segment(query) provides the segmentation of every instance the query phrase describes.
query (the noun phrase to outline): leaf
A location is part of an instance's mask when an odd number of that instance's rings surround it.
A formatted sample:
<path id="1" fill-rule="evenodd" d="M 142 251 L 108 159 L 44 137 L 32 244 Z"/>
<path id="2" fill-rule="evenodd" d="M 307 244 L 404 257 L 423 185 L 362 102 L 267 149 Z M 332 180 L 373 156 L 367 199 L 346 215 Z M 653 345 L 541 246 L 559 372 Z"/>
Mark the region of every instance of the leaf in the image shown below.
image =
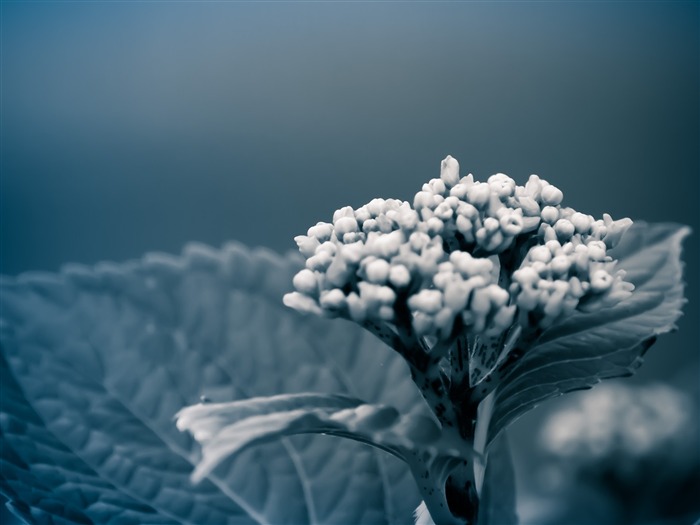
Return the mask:
<path id="1" fill-rule="evenodd" d="M 318 433 L 348 438 L 383 449 L 403 459 L 409 451 L 422 454 L 460 457 L 471 454 L 471 450 L 463 450 L 446 443 L 436 423 L 429 417 L 419 414 L 401 415 L 395 408 L 382 405 L 370 405 L 356 399 L 333 395 L 301 394 L 247 399 L 229 403 L 193 405 L 179 412 L 177 420 L 179 430 L 189 430 L 202 445 L 203 457 L 193 475 L 195 481 L 202 479 L 215 469 L 224 459 L 237 455 L 249 447 L 295 434 Z"/>
<path id="2" fill-rule="evenodd" d="M 516 513 L 516 496 L 515 473 L 510 448 L 506 434 L 502 432 L 491 446 L 488 453 L 488 459 L 483 482 L 479 504 L 479 512 L 477 521 L 479 525 L 515 525 L 519 522 Z"/>
<path id="3" fill-rule="evenodd" d="M 2 470 L 0 489 L 34 521 L 41 512 L 59 514 L 70 505 L 95 523 L 119 519 L 128 507 L 153 517 L 125 517 L 122 522 L 233 523 L 406 523 L 419 500 L 413 479 L 403 463 L 381 451 L 328 436 L 294 436 L 245 451 L 194 486 L 189 478 L 201 452 L 192 437 L 177 430 L 173 418 L 177 411 L 205 396 L 216 402 L 307 391 L 342 394 L 396 407 L 401 413 L 426 413 L 403 361 L 370 334 L 348 322 L 300 316 L 280 302 L 301 262 L 295 257 L 283 258 L 264 250 L 250 251 L 234 243 L 219 250 L 191 244 L 180 257 L 149 253 L 143 260 L 119 265 L 104 263 L 93 268 L 69 265 L 59 274 L 29 274 L 0 281 L 0 346 L 10 381 L 3 381 L 0 425 L 4 462 L 12 468 Z M 34 497 L 41 486 L 52 498 Z"/>
<path id="4" fill-rule="evenodd" d="M 643 355 L 659 335 L 673 329 L 684 305 L 681 254 L 681 242 L 690 231 L 687 227 L 671 224 L 655 224 L 635 223 L 610 255 L 619 260 L 618 267 L 627 271 L 626 280 L 635 284 L 635 289 L 631 297 L 612 307 L 589 313 L 577 313 L 544 333 L 538 341 L 510 371 L 495 392 L 495 406 L 489 429 L 489 443 L 514 419 L 545 400 L 575 390 L 589 388 L 603 379 L 631 375 L 641 364 Z"/>

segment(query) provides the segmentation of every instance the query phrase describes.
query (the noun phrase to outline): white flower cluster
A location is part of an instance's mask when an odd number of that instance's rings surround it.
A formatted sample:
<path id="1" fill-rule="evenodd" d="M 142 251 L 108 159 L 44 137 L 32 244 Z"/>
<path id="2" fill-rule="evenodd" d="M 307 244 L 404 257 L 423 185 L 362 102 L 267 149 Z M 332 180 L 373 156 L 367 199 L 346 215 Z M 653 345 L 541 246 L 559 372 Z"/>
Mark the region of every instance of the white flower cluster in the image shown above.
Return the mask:
<path id="1" fill-rule="evenodd" d="M 491 337 L 503 334 L 513 325 L 519 311 L 544 326 L 575 310 L 615 304 L 631 292 L 631 284 L 623 282 L 624 273 L 614 271 L 614 263 L 605 251 L 614 245 L 632 222 L 628 219 L 613 221 L 607 214 L 602 221 L 561 206 L 562 191 L 533 174 L 524 187 L 503 174 L 492 175 L 487 182 L 475 182 L 471 174 L 460 179 L 458 162 L 449 156 L 441 163 L 441 177 L 426 183 L 411 203 L 392 199 L 376 199 L 355 210 L 349 206 L 336 211 L 331 224 L 321 222 L 309 229 L 307 235 L 294 238 L 306 260 L 306 268 L 296 275 L 293 282 L 296 291 L 284 296 L 285 304 L 298 310 L 330 316 L 343 316 L 358 322 L 374 320 L 397 323 L 402 312 L 408 311 L 415 333 L 447 339 L 458 329 Z M 517 262 L 510 275 L 504 276 L 503 258 Z"/>
<path id="2" fill-rule="evenodd" d="M 603 384 L 582 395 L 572 407 L 553 413 L 543 428 L 541 441 L 546 450 L 557 456 L 582 456 L 586 458 L 625 454 L 646 454 L 658 447 L 667 446 L 692 432 L 689 416 L 692 412 L 692 404 L 686 395 L 666 385 L 654 384 L 636 387 L 628 387 L 617 384 Z"/>

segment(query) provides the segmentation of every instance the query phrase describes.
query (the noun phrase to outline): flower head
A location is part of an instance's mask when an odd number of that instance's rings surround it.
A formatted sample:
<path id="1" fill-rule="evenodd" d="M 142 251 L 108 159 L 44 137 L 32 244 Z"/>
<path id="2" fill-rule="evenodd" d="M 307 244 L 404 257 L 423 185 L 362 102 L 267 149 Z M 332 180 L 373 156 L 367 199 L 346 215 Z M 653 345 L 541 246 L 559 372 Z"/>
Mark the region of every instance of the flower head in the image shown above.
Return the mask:
<path id="1" fill-rule="evenodd" d="M 357 322 L 381 321 L 395 324 L 408 323 L 417 335 L 448 339 L 461 331 L 486 337 L 500 337 L 517 323 L 526 328 L 546 328 L 577 310 L 586 311 L 616 304 L 630 295 L 632 288 L 607 252 L 631 225 L 631 219 L 614 220 L 607 214 L 600 220 L 563 206 L 563 191 L 533 174 L 523 187 L 502 172 L 489 177 L 486 182 L 475 181 L 471 174 L 460 178 L 458 161 L 449 156 L 441 162 L 440 177 L 427 182 L 410 202 L 392 199 L 375 199 L 360 208 L 343 207 L 335 212 L 332 223 L 319 223 L 295 239 L 307 265 L 294 279 L 295 292 L 285 295 L 285 304 L 302 311 L 349 318 Z"/>

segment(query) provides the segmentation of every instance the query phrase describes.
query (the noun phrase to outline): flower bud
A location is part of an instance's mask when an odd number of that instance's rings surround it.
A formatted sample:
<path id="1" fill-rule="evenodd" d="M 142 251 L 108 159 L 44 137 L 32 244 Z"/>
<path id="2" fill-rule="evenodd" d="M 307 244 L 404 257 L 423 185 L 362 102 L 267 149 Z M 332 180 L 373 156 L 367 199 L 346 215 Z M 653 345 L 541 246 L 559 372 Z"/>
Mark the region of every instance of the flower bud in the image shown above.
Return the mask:
<path id="1" fill-rule="evenodd" d="M 558 256 L 554 257 L 550 263 L 550 266 L 553 272 L 558 275 L 562 275 L 567 274 L 571 266 L 571 262 L 568 256 L 562 255 Z"/>
<path id="2" fill-rule="evenodd" d="M 488 184 L 482 183 L 475 183 L 467 192 L 467 198 L 469 202 L 473 205 L 478 208 L 482 208 L 489 202 L 491 194 Z"/>
<path id="3" fill-rule="evenodd" d="M 511 236 L 516 236 L 522 232 L 523 223 L 523 219 L 521 215 L 517 213 L 510 213 L 508 214 L 504 214 L 500 219 L 499 223 L 502 230 L 506 235 Z"/>
<path id="4" fill-rule="evenodd" d="M 539 261 L 544 263 L 548 263 L 552 258 L 552 254 L 550 250 L 545 246 L 534 246 L 528 253 L 528 258 L 532 261 Z"/>
<path id="5" fill-rule="evenodd" d="M 408 299 L 409 308 L 414 311 L 419 311 L 428 314 L 436 314 L 442 307 L 442 293 L 438 290 L 423 289 L 419 292 Z"/>
<path id="6" fill-rule="evenodd" d="M 389 272 L 389 281 L 394 287 L 399 288 L 404 288 L 409 285 L 411 280 L 411 276 L 410 272 L 407 267 L 401 264 L 392 265 Z"/>
<path id="7" fill-rule="evenodd" d="M 591 290 L 595 293 L 601 293 L 610 289 L 613 283 L 614 279 L 607 271 L 601 269 L 593 272 L 590 277 Z"/>
<path id="8" fill-rule="evenodd" d="M 353 208 L 349 206 L 344 207 L 339 209 L 334 212 L 333 220 L 334 225 L 340 218 L 345 217 L 354 218 L 354 212 Z"/>
<path id="9" fill-rule="evenodd" d="M 569 220 L 565 219 L 560 219 L 554 224 L 554 229 L 559 239 L 566 240 L 570 239 L 575 232 L 575 228 L 573 224 Z"/>
<path id="10" fill-rule="evenodd" d="M 322 308 L 330 310 L 338 310 L 343 308 L 346 304 L 346 299 L 344 294 L 339 288 L 335 288 L 328 291 L 321 293 L 320 301 L 319 301 Z"/>
<path id="11" fill-rule="evenodd" d="M 302 235 L 294 237 L 295 242 L 296 242 L 300 252 L 306 258 L 310 257 L 314 254 L 316 249 L 320 244 L 317 238 L 313 236 L 305 236 Z"/>
<path id="12" fill-rule="evenodd" d="M 518 197 L 518 202 L 519 206 L 523 211 L 524 215 L 534 217 L 536 216 L 539 217 L 541 212 L 540 207 L 536 201 L 532 197 L 525 195 Z"/>
<path id="13" fill-rule="evenodd" d="M 541 212 L 541 217 L 543 221 L 549 224 L 554 224 L 559 218 L 559 210 L 552 206 L 545 206 Z"/>
<path id="14" fill-rule="evenodd" d="M 586 234 L 590 232 L 591 227 L 593 220 L 591 216 L 581 213 L 577 212 L 572 215 L 571 219 L 570 219 L 577 233 L 582 234 Z"/>
<path id="15" fill-rule="evenodd" d="M 453 210 L 447 202 L 443 202 L 438 205 L 434 211 L 435 217 L 436 217 L 443 221 L 446 221 L 452 218 L 453 214 Z"/>
<path id="16" fill-rule="evenodd" d="M 440 178 L 448 188 L 451 188 L 458 184 L 459 180 L 459 165 L 458 161 L 449 155 L 441 161 L 441 169 Z"/>
<path id="17" fill-rule="evenodd" d="M 563 192 L 553 185 L 549 185 L 541 189 L 541 199 L 543 203 L 550 206 L 554 206 L 558 205 L 562 202 L 563 198 Z"/>
<path id="18" fill-rule="evenodd" d="M 325 242 L 329 240 L 333 231 L 333 227 L 330 223 L 319 222 L 315 225 L 308 229 L 307 234 L 310 237 L 314 237 L 321 243 Z"/>
<path id="19" fill-rule="evenodd" d="M 367 208 L 372 218 L 375 218 L 384 213 L 385 207 L 385 200 L 380 198 L 374 198 L 367 204 Z"/>
<path id="20" fill-rule="evenodd" d="M 314 273 L 314 272 L 308 269 L 301 269 L 293 278 L 293 287 L 299 292 L 311 296 L 315 295 L 318 290 L 318 282 Z"/>
<path id="21" fill-rule="evenodd" d="M 354 216 L 343 216 L 334 221 L 335 231 L 337 237 L 341 239 L 343 235 L 347 233 L 353 233 L 358 231 L 358 225 L 357 221 Z"/>
<path id="22" fill-rule="evenodd" d="M 385 259 L 374 259 L 366 265 L 365 270 L 368 281 L 377 284 L 384 284 L 388 278 L 390 269 L 390 265 Z"/>

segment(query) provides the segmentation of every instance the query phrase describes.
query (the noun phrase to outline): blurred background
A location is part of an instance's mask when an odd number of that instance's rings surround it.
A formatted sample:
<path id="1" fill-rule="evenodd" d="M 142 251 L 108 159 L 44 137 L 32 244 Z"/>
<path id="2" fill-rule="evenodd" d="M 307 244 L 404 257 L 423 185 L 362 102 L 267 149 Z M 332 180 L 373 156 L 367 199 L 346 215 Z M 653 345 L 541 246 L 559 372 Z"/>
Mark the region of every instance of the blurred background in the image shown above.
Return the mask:
<path id="1" fill-rule="evenodd" d="M 0 273 L 12 275 L 31 270 L 57 271 L 63 263 L 137 258 L 147 251 L 177 252 L 190 240 L 218 245 L 230 239 L 283 251 L 295 248 L 292 238 L 343 205 L 358 206 L 377 196 L 409 199 L 427 179 L 438 176 L 440 160 L 450 153 L 479 180 L 503 171 L 522 184 L 534 172 L 562 188 L 566 204 L 590 214 L 689 224 L 696 232 L 685 243 L 688 303 L 677 333 L 661 338 L 630 385 L 661 382 L 696 399 L 700 373 L 698 307 L 698 257 L 700 154 L 700 7 L 696 2 L 1 2 L 2 88 L 0 207 Z M 537 518 L 538 429 L 551 412 L 560 409 L 564 400 L 550 403 L 518 421 L 510 433 L 516 451 L 523 512 Z M 698 461 L 698 446 L 690 447 L 688 462 Z"/>

